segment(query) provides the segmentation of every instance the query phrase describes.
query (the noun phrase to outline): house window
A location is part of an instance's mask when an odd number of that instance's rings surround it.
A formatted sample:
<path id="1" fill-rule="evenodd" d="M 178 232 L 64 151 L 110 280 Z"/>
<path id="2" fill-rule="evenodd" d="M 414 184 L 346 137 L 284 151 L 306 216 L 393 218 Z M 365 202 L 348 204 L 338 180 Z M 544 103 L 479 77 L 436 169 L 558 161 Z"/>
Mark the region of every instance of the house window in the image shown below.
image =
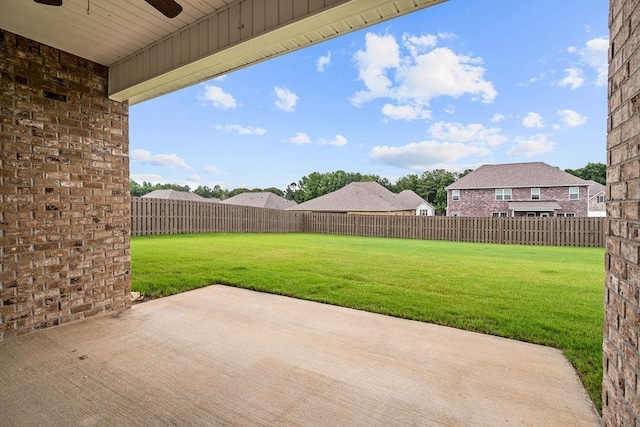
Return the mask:
<path id="1" fill-rule="evenodd" d="M 493 212 L 492 215 L 492 217 L 507 217 L 507 213 L 505 212 Z"/>
<path id="2" fill-rule="evenodd" d="M 540 200 L 540 188 L 531 188 L 531 200 Z"/>
<path id="3" fill-rule="evenodd" d="M 528 217 L 536 217 L 536 213 L 534 212 L 527 212 L 526 215 Z"/>
<path id="4" fill-rule="evenodd" d="M 452 190 L 452 199 L 453 201 L 457 201 L 460 200 L 460 190 Z"/>
<path id="5" fill-rule="evenodd" d="M 452 216 L 457 217 L 460 215 L 460 212 L 452 212 Z"/>
<path id="6" fill-rule="evenodd" d="M 429 216 L 429 210 L 427 209 L 420 209 L 419 211 L 419 215 L 422 216 Z"/>
<path id="7" fill-rule="evenodd" d="M 604 203 L 605 201 L 605 196 L 603 195 L 598 195 L 597 198 L 597 203 Z"/>
<path id="8" fill-rule="evenodd" d="M 495 196 L 496 200 L 511 200 L 512 198 L 512 190 L 510 189 L 496 189 L 495 192 Z"/>
<path id="9" fill-rule="evenodd" d="M 569 199 L 572 200 L 578 200 L 579 198 L 579 187 L 570 187 L 569 190 Z"/>
<path id="10" fill-rule="evenodd" d="M 575 217 L 575 213 L 559 213 L 558 212 L 557 217 Z"/>

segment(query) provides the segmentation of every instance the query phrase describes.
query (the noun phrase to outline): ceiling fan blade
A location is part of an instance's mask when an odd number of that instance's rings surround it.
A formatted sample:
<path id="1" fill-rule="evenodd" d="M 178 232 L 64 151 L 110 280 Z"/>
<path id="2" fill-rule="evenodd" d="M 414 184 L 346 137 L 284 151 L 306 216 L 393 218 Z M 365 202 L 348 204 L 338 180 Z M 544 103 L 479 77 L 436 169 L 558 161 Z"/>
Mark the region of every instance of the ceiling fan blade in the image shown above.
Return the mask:
<path id="1" fill-rule="evenodd" d="M 148 3 L 155 8 L 164 15 L 169 18 L 173 18 L 177 16 L 182 11 L 182 7 L 178 3 L 173 0 L 144 0 Z M 54 0 L 48 0 L 51 1 L 56 1 Z"/>
<path id="2" fill-rule="evenodd" d="M 61 6 L 63 1 L 64 0 L 34 0 L 36 3 L 53 6 Z"/>

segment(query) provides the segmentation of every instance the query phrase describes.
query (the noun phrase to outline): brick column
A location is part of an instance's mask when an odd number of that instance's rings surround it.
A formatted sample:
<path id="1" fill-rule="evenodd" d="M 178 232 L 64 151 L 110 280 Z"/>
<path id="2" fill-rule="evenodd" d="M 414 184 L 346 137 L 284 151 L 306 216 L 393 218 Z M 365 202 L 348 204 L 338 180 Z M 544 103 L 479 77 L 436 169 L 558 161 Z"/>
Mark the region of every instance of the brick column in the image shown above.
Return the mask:
<path id="1" fill-rule="evenodd" d="M 610 32 L 609 67 L 609 106 L 607 147 L 608 153 L 607 186 L 607 206 L 608 226 L 606 259 L 605 316 L 603 351 L 603 422 L 607 425 L 640 425 L 640 404 L 639 393 L 640 355 L 638 344 L 640 323 L 640 133 L 640 0 L 611 0 L 609 19 Z"/>
<path id="2" fill-rule="evenodd" d="M 130 262 L 129 243 L 130 215 L 128 147 L 128 105 L 107 99 L 108 68 L 0 29 L 0 340 L 9 337 L 130 306 Z"/>

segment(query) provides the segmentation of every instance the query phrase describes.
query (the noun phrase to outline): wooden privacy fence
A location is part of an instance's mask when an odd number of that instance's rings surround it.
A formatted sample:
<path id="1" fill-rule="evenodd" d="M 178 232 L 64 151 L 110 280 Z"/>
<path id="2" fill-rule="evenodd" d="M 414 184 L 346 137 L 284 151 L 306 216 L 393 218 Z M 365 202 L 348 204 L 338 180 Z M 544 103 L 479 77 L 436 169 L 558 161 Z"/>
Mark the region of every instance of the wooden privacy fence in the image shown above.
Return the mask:
<path id="1" fill-rule="evenodd" d="M 354 215 L 315 213 L 305 213 L 303 217 L 303 232 L 315 233 L 435 240 L 508 244 L 603 247 L 605 240 L 605 218 L 541 218 L 522 217 L 518 218 L 469 217 L 443 217 L 368 215 Z"/>
<path id="2" fill-rule="evenodd" d="M 132 235 L 220 232 L 301 232 L 361 236 L 510 244 L 604 247 L 606 218 L 526 218 L 452 217 L 397 216 L 387 215 L 356 215 L 284 211 L 205 202 L 181 201 L 132 197 Z"/>
<path id="3" fill-rule="evenodd" d="M 131 205 L 132 217 L 131 236 L 158 234 L 198 233 L 215 232 L 301 232 L 302 214 L 292 212 L 207 202 L 174 200 L 132 197 Z"/>

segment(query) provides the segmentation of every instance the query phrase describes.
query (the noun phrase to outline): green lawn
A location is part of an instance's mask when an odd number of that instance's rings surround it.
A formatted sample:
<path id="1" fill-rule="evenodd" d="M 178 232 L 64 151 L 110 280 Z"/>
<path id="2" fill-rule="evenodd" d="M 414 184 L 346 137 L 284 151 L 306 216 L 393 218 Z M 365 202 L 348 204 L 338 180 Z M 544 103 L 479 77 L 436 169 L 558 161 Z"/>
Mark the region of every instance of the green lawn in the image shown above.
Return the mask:
<path id="1" fill-rule="evenodd" d="M 601 407 L 604 249 L 600 248 L 548 247 L 445 242 L 306 234 L 201 234 L 132 237 L 132 288 L 146 295 L 164 296 L 216 283 L 280 294 L 470 330 L 560 348 L 573 364 L 596 406 Z"/>

